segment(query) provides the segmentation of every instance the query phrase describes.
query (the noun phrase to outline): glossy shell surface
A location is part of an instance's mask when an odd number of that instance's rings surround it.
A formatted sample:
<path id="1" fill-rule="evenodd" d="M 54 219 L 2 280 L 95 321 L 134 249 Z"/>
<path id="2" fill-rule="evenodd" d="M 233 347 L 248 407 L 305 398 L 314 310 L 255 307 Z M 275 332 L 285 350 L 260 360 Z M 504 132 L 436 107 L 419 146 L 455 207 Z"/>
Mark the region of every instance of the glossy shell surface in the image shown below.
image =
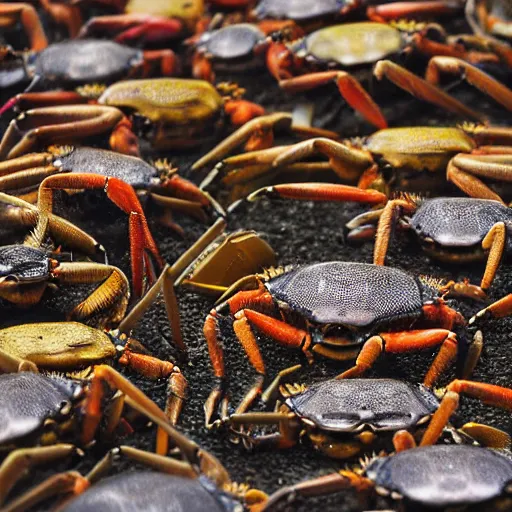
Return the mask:
<path id="1" fill-rule="evenodd" d="M 138 471 L 114 476 L 101 481 L 73 500 L 65 507 L 64 512 L 82 512 L 96 510 L 106 512 L 137 512 L 144 510 L 155 512 L 229 512 L 237 510 L 234 503 L 225 502 L 219 497 L 215 496 L 198 480 L 193 480 L 165 474 Z"/>
<path id="2" fill-rule="evenodd" d="M 437 243 L 445 247 L 468 247 L 480 244 L 494 224 L 498 222 L 508 222 L 512 228 L 512 209 L 496 201 L 470 198 L 437 198 L 424 201 L 413 216 L 411 220 L 411 226 L 420 237 L 430 237 Z"/>
<path id="3" fill-rule="evenodd" d="M 373 63 L 399 51 L 403 46 L 403 40 L 399 31 L 385 24 L 368 22 L 337 25 L 318 30 L 307 36 L 302 43 L 306 53 L 318 60 L 326 62 L 335 62 L 342 66 L 349 66 Z"/>
<path id="4" fill-rule="evenodd" d="M 57 417 L 63 406 L 71 401 L 79 385 L 72 381 L 63 379 L 46 377 L 40 374 L 29 372 L 21 372 L 21 373 L 5 374 L 0 375 L 0 445 L 12 443 L 19 439 L 34 433 L 41 427 L 46 419 Z"/>
<path id="5" fill-rule="evenodd" d="M 357 327 L 363 327 L 399 317 L 414 316 L 419 313 L 423 304 L 421 290 L 413 276 L 397 269 L 361 263 L 341 262 L 334 261 L 303 266 L 270 280 L 266 285 L 274 298 L 285 303 L 293 310 L 302 314 L 308 319 L 321 324 L 341 324 Z"/>
<path id="6" fill-rule="evenodd" d="M 316 0 L 314 3 L 309 0 L 262 0 L 255 9 L 255 13 L 258 18 L 288 19 L 296 21 L 304 21 L 324 16 L 337 14 L 343 7 L 348 6 L 353 3 L 349 0 Z"/>
<path id="7" fill-rule="evenodd" d="M 406 450 L 393 456 L 378 459 L 367 468 L 366 474 L 376 485 L 399 493 L 409 500 L 430 507 L 452 507 L 483 502 L 500 496 L 506 487 L 512 480 L 512 460 L 497 452 L 486 448 L 458 445 L 437 445 Z"/>
<path id="8" fill-rule="evenodd" d="M 116 355 L 115 347 L 106 332 L 75 322 L 49 322 L 17 325 L 0 330 L 0 350 L 4 351 L 13 356 L 33 362 L 40 368 L 46 368 L 54 370 L 63 370 L 86 366 L 112 358 Z"/>
<path id="9" fill-rule="evenodd" d="M 208 39 L 204 45 L 205 50 L 214 58 L 223 59 L 237 59 L 251 56 L 255 46 L 265 38 L 265 35 L 257 26 L 249 24 L 237 24 L 222 28 L 209 34 Z"/>
<path id="10" fill-rule="evenodd" d="M 83 147 L 78 147 L 72 149 L 69 153 L 58 156 L 54 161 L 54 165 L 68 171 L 76 172 L 100 174 L 104 176 L 119 178 L 132 186 L 136 188 L 144 188 L 150 184 L 151 180 L 157 176 L 157 172 L 155 168 L 142 159 L 110 151 L 99 149 Z"/>
<path id="11" fill-rule="evenodd" d="M 171 124 L 179 124 L 183 125 L 197 123 L 211 119 L 221 108 L 223 103 L 220 95 L 210 83 L 200 80 L 163 78 L 159 79 L 133 80 L 126 82 L 120 82 L 109 87 L 99 99 L 99 103 L 122 108 L 126 107 L 134 110 L 155 122 L 161 121 Z"/>
<path id="12" fill-rule="evenodd" d="M 314 422 L 320 429 L 337 432 L 350 432 L 367 425 L 376 431 L 407 429 L 417 424 L 420 419 L 433 413 L 438 408 L 438 402 L 434 394 L 423 386 L 392 379 L 349 379 L 345 380 L 329 380 L 310 387 L 303 393 L 290 397 L 286 402 L 295 413 Z"/>
<path id="13" fill-rule="evenodd" d="M 110 83 L 126 76 L 130 69 L 134 66 L 142 63 L 142 51 L 110 41 L 102 40 L 76 40 L 57 43 L 51 45 L 39 54 L 36 63 L 36 74 L 47 80 L 64 84 L 80 84 L 92 82 Z"/>

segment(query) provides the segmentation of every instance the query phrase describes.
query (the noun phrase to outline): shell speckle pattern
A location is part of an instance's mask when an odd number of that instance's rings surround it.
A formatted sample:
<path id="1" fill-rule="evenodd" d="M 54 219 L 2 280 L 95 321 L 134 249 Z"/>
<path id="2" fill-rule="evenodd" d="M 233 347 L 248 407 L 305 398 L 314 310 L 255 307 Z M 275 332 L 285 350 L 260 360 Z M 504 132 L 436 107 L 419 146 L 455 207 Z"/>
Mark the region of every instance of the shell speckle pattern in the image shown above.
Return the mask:
<path id="1" fill-rule="evenodd" d="M 310 320 L 323 324 L 335 323 L 358 327 L 363 327 L 400 316 L 415 315 L 422 308 L 422 298 L 419 286 L 412 276 L 400 270 L 360 263 L 342 262 L 327 262 L 300 267 L 270 281 L 266 286 L 275 298 L 288 304 L 291 308 L 300 312 Z"/>
<path id="2" fill-rule="evenodd" d="M 346 380 L 330 380 L 310 387 L 303 393 L 290 398 L 286 401 L 298 415 L 310 419 L 322 429 L 340 432 L 345 432 L 353 430 L 364 425 L 370 425 L 373 430 L 396 430 L 413 426 L 422 418 L 432 413 L 437 409 L 438 403 L 434 395 L 428 390 L 422 386 L 390 379 L 348 379 Z"/>

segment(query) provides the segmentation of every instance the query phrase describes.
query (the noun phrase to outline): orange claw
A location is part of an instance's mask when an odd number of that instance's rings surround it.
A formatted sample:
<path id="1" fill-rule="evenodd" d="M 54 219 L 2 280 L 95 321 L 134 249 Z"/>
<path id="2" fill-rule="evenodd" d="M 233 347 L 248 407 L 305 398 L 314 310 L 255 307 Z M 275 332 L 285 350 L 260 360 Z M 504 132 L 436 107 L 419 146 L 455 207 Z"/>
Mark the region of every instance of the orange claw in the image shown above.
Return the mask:
<path id="1" fill-rule="evenodd" d="M 237 127 L 241 126 L 252 119 L 264 115 L 265 111 L 263 107 L 255 103 L 244 100 L 229 100 L 224 104 L 225 111 L 230 117 L 232 124 Z"/>
<path id="2" fill-rule="evenodd" d="M 132 130 L 132 123 L 127 117 L 123 117 L 113 130 L 109 140 L 109 144 L 112 149 L 113 150 L 123 154 L 140 157 L 140 151 L 137 137 Z"/>

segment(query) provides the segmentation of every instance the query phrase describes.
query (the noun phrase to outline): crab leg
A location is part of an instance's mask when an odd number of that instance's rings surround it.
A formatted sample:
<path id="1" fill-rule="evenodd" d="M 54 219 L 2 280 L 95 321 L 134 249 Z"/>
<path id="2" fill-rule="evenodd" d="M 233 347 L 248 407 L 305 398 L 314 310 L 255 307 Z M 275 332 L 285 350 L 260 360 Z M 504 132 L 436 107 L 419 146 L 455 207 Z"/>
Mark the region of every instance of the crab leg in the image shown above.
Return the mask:
<path id="1" fill-rule="evenodd" d="M 488 317 L 499 318 L 507 316 L 512 315 L 512 294 L 509 294 L 501 299 L 475 314 L 469 321 L 469 325 L 472 325 L 479 321 Z"/>
<path id="2" fill-rule="evenodd" d="M 366 120 L 375 126 L 380 129 L 387 128 L 387 122 L 379 107 L 358 81 L 349 73 L 342 71 L 326 71 L 309 74 L 280 81 L 279 86 L 286 91 L 291 93 L 305 91 L 330 83 L 334 80 L 338 88 L 341 95 L 352 108 L 363 115 Z"/>
<path id="3" fill-rule="evenodd" d="M 474 155 L 459 154 L 450 160 L 447 169 L 447 179 L 455 184 L 464 192 L 470 196 L 485 199 L 496 200 L 504 204 L 502 198 L 480 179 L 476 176 L 479 176 L 493 180 L 512 182 L 512 155 L 508 154 L 496 154 Z M 502 153 L 510 148 L 501 148 Z"/>
<path id="4" fill-rule="evenodd" d="M 114 107 L 95 105 L 74 105 L 72 106 L 46 107 L 27 111 L 11 121 L 0 143 L 0 159 L 13 158 L 21 155 L 31 150 L 38 144 L 50 141 L 54 143 L 77 140 L 81 140 L 86 137 L 103 133 L 112 128 L 123 119 L 123 113 Z"/>
<path id="5" fill-rule="evenodd" d="M 35 466 L 81 453 L 76 447 L 70 444 L 58 444 L 53 446 L 30 448 L 24 448 L 13 451 L 7 456 L 0 467 L 0 505 L 2 504 L 9 492 L 13 487 L 26 473 L 31 468 Z"/>
<path id="6" fill-rule="evenodd" d="M 247 198 L 248 201 L 253 201 L 264 196 L 302 200 L 325 201 L 346 201 L 361 202 L 373 204 L 381 204 L 387 202 L 387 196 L 384 194 L 375 190 L 364 190 L 359 188 L 341 184 L 319 183 L 294 183 L 290 184 L 282 184 L 263 188 L 252 193 Z"/>
<path id="7" fill-rule="evenodd" d="M 356 360 L 355 366 L 335 378 L 340 379 L 351 378 L 359 376 L 371 368 L 383 352 L 396 353 L 408 352 L 430 348 L 441 345 L 440 349 L 424 379 L 424 386 L 431 388 L 437 380 L 447 369 L 456 357 L 458 343 L 456 334 L 446 329 L 429 329 L 425 330 L 406 331 L 393 333 L 381 333 L 368 339 L 363 346 Z"/>
<path id="8" fill-rule="evenodd" d="M 485 117 L 481 114 L 469 108 L 457 100 L 429 82 L 417 76 L 400 66 L 388 60 L 382 60 L 376 63 L 374 70 L 374 75 L 380 80 L 385 77 L 399 87 L 419 99 L 431 103 L 463 117 L 473 119 L 481 122 L 485 122 Z"/>
<path id="9" fill-rule="evenodd" d="M 42 25 L 36 10 L 32 5 L 25 3 L 0 3 L 0 26 L 16 25 L 15 24 L 19 18 L 30 41 L 31 49 L 37 52 L 43 50 L 49 45 Z"/>
<path id="10" fill-rule="evenodd" d="M 325 155 L 329 160 L 329 164 L 340 179 L 353 181 L 360 177 L 362 173 L 371 169 L 376 165 L 373 160 L 367 152 L 349 147 L 342 143 L 325 138 L 315 138 L 310 140 L 304 141 L 291 146 L 276 157 L 272 163 L 273 167 L 286 166 L 315 155 L 319 153 Z"/>
<path id="11" fill-rule="evenodd" d="M 426 16 L 430 17 L 451 14 L 460 10 L 461 6 L 459 2 L 452 2 L 444 0 L 430 0 L 428 1 L 420 1 L 394 2 L 387 4 L 367 8 L 366 14 L 369 19 L 376 22 L 385 23 L 390 20 L 401 19 L 415 19 L 422 16 Z"/>
<path id="12" fill-rule="evenodd" d="M 151 266 L 150 253 L 160 265 L 162 262 L 156 244 L 150 232 L 145 215 L 135 192 L 131 186 L 119 179 L 92 174 L 70 173 L 47 177 L 41 184 L 39 190 L 38 209 L 45 214 L 51 213 L 53 206 L 53 189 L 103 189 L 111 201 L 123 211 L 129 215 L 129 225 L 131 253 L 132 275 L 135 295 L 139 298 L 142 294 L 144 277 L 150 277 L 149 270 Z M 33 234 L 36 238 L 42 233 L 46 232 L 47 215 L 41 215 L 37 226 Z"/>
<path id="13" fill-rule="evenodd" d="M 459 395 L 464 394 L 478 399 L 485 404 L 512 410 L 512 389 L 502 387 L 489 384 L 464 380 L 455 380 L 450 383 L 438 409 L 432 418 L 428 427 L 421 441 L 421 446 L 435 444 L 449 420 L 459 405 Z"/>
<path id="14" fill-rule="evenodd" d="M 485 291 L 491 286 L 500 263 L 506 248 L 507 234 L 505 223 L 499 222 L 492 227 L 482 242 L 483 249 L 489 251 L 489 253 L 485 270 L 480 287 Z"/>
<path id="15" fill-rule="evenodd" d="M 447 73 L 464 78 L 467 82 L 476 87 L 485 94 L 491 97 L 510 111 L 512 111 L 512 91 L 507 87 L 473 65 L 460 59 L 453 57 L 438 56 L 430 59 L 426 72 L 426 80 L 435 85 L 439 84 L 441 73 Z"/>
<path id="16" fill-rule="evenodd" d="M 74 38 L 76 37 L 82 24 L 82 18 L 80 8 L 75 4 L 68 4 L 51 0 L 40 0 L 42 6 L 47 11 L 57 24 L 61 24 L 67 26 L 69 37 Z"/>
<path id="17" fill-rule="evenodd" d="M 32 108 L 50 107 L 60 105 L 71 105 L 88 103 L 89 99 L 85 96 L 73 91 L 46 91 L 44 92 L 33 92 L 19 93 L 6 102 L 0 109 L 0 116 L 8 110 L 14 107 L 18 107 L 18 109 L 23 111 Z"/>

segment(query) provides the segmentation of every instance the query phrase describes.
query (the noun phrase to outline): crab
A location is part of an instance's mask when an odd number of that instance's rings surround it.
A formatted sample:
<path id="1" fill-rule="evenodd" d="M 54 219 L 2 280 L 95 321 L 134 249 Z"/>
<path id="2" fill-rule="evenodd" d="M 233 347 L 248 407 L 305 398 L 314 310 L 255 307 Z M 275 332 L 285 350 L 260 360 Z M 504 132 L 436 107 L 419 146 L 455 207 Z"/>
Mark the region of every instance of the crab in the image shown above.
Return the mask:
<path id="1" fill-rule="evenodd" d="M 108 512 L 118 507 L 128 511 L 136 511 L 147 505 L 147 493 L 139 491 L 143 489 L 151 489 L 156 493 L 151 503 L 155 510 L 165 510 L 171 507 L 197 512 L 202 511 L 206 507 L 214 512 L 241 512 L 245 510 L 252 512 L 260 512 L 267 499 L 267 494 L 257 489 L 251 489 L 248 485 L 232 482 L 227 471 L 214 456 L 174 429 L 172 437 L 182 452 L 183 461 L 155 454 L 129 446 L 121 446 L 108 452 L 85 477 L 79 473 L 71 471 L 54 475 L 8 504 L 8 510 L 21 510 L 38 503 L 50 496 L 65 496 L 64 500 L 60 500 L 59 508 L 69 512 L 97 508 Z M 154 470 L 150 471 L 139 470 L 122 473 L 100 480 L 120 459 L 131 460 Z"/>
<path id="2" fill-rule="evenodd" d="M 101 2 L 115 8 L 120 14 L 93 16 L 80 28 L 79 37 L 85 37 L 109 35 L 117 42 L 127 44 L 140 42 L 151 43 L 166 41 L 180 37 L 184 35 L 194 33 L 204 10 L 203 0 L 173 0 L 165 2 L 154 0 L 150 2 L 143 0 L 123 0 L 112 2 Z"/>
<path id="3" fill-rule="evenodd" d="M 495 39 L 504 39 L 510 41 L 512 38 L 512 25 L 511 23 L 512 11 L 510 2 L 506 0 L 501 1 L 493 0 L 467 0 L 465 6 L 466 19 L 473 30 L 476 34 Z"/>
<path id="4" fill-rule="evenodd" d="M 239 126 L 254 118 L 262 115 L 264 111 L 259 105 L 237 98 L 242 91 L 234 85 L 220 84 L 217 89 L 206 81 L 196 80 L 161 78 L 162 79 L 132 80 L 119 82 L 107 88 L 98 99 L 99 105 L 67 105 L 33 109 L 25 112 L 11 122 L 0 144 L 0 158 L 13 158 L 32 150 L 37 143 L 68 143 L 87 136 L 100 134 L 115 129 L 110 137 L 110 146 L 118 151 L 139 157 L 137 138 L 131 130 L 132 124 L 119 109 L 128 109 L 140 124 L 142 133 L 151 132 L 149 136 L 153 148 L 167 150 L 174 147 L 193 147 L 203 142 L 201 136 L 215 125 L 225 112 L 235 126 Z M 256 119 L 252 126 L 252 142 L 255 148 L 271 144 L 271 139 L 264 137 L 263 128 Z M 58 93 L 50 98 L 57 103 L 61 100 Z M 100 92 L 95 88 L 93 92 L 96 96 Z M 40 101 L 44 96 L 35 98 Z"/>
<path id="5" fill-rule="evenodd" d="M 509 482 L 512 477 L 512 462 L 506 452 L 473 446 L 461 445 L 437 445 L 413 448 L 388 456 L 378 456 L 365 463 L 354 471 L 346 470 L 320 477 L 281 489 L 269 497 L 265 510 L 277 510 L 284 504 L 289 504 L 299 497 L 317 496 L 350 489 L 355 491 L 362 497 L 368 497 L 374 491 L 395 501 L 403 500 L 409 507 L 434 509 L 461 509 L 470 506 L 482 507 L 491 504 L 500 509 L 500 503 L 507 506 Z M 398 445 L 402 431 L 395 435 Z M 454 485 L 446 486 L 447 480 Z"/>
<path id="6" fill-rule="evenodd" d="M 18 61 L 18 65 L 11 64 L 3 74 L 3 80 L 10 86 L 30 80 L 31 84 L 26 89 L 43 88 L 47 90 L 60 88 L 73 89 L 79 86 L 94 84 L 110 84 L 121 79 L 137 76 L 150 76 L 155 64 L 159 65 L 160 73 L 165 76 L 174 74 L 177 69 L 176 57 L 171 49 L 161 50 L 142 51 L 115 42 L 91 39 L 54 43 L 39 52 L 14 53 L 13 55 Z M 61 103 L 86 103 L 90 100 L 85 93 L 69 91 L 67 92 L 59 91 L 50 94 L 20 93 L 8 101 L 0 110 L 0 115 L 16 105 L 38 102 L 45 105 L 57 100 Z"/>
<path id="7" fill-rule="evenodd" d="M 244 168 L 257 166 L 260 176 L 265 173 L 298 164 L 304 164 L 304 159 L 320 154 L 329 158 L 329 166 L 343 182 L 357 182 L 360 188 L 374 188 L 389 192 L 390 188 L 401 191 L 423 191 L 427 186 L 430 191 L 449 180 L 471 197 L 496 200 L 505 203 L 498 192 L 507 193 L 506 187 L 500 190 L 501 182 L 508 183 L 511 179 L 510 147 L 511 133 L 509 128 L 476 126 L 471 124 L 466 124 L 459 127 L 429 127 L 425 126 L 384 129 L 362 139 L 340 142 L 324 138 L 313 138 L 294 145 L 246 153 L 224 159 L 219 165 L 220 170 L 236 172 L 238 182 L 244 182 Z M 502 146 L 492 147 L 497 144 L 506 144 Z M 253 176 L 247 172 L 249 180 Z M 480 177 L 489 182 L 484 183 Z"/>
<path id="8" fill-rule="evenodd" d="M 327 380 L 308 387 L 301 385 L 282 385 L 279 391 L 285 402 L 276 406 L 275 412 L 249 412 L 231 415 L 223 422 L 233 426 L 241 425 L 248 426 L 248 430 L 240 431 L 234 430 L 235 440 L 241 439 L 247 448 L 288 448 L 294 446 L 305 435 L 317 450 L 331 458 L 344 459 L 370 452 L 383 445 L 399 430 L 407 430 L 418 442 L 434 418 L 439 405 L 436 395 L 427 387 L 392 379 L 348 379 L 344 380 Z M 450 436 L 459 442 L 478 442 L 496 448 L 509 448 L 510 436 L 506 433 L 485 425 L 469 423 L 457 430 L 451 429 Z M 252 434 L 252 425 L 279 425 L 279 434 Z M 454 381 L 447 389 L 451 389 L 463 382 L 466 387 L 475 386 L 474 393 L 486 386 L 468 381 Z M 278 379 L 290 375 L 291 368 L 279 373 Z M 447 420 L 436 433 L 436 441 L 446 425 Z M 442 402 L 444 408 L 446 398 Z"/>
<path id="9" fill-rule="evenodd" d="M 376 63 L 374 74 L 379 80 L 385 77 L 420 100 L 428 101 L 465 118 L 483 121 L 482 115 L 456 100 L 437 87 L 442 72 L 465 76 L 468 81 L 510 109 L 512 94 L 508 88 L 470 63 L 499 62 L 501 58 L 497 54 L 467 51 L 462 44 L 440 42 L 432 39 L 430 32 L 440 33 L 439 27 L 428 25 L 420 30 L 412 28 L 413 36 L 407 36 L 400 29 L 383 23 L 361 22 L 357 23 L 337 25 L 320 29 L 289 45 L 275 44 L 268 57 L 272 74 L 279 80 L 280 87 L 289 92 L 298 92 L 314 88 L 334 81 L 345 100 L 350 106 L 362 114 L 367 121 L 381 129 L 387 127 L 387 123 L 379 107 L 361 85 L 357 78 L 344 68 Z M 381 60 L 405 51 L 413 49 L 432 57 L 424 80 L 389 60 Z M 293 76 L 311 67 L 313 71 L 300 76 Z M 331 70 L 315 72 L 315 69 L 336 68 Z M 412 27 L 405 25 L 404 30 L 410 32 Z M 445 37 L 442 30 L 437 39 Z"/>
<path id="10" fill-rule="evenodd" d="M 264 274 L 252 276 L 256 289 L 236 293 L 209 312 L 203 328 L 215 377 L 221 382 L 212 391 L 205 405 L 206 424 L 210 426 L 219 406 L 223 418 L 228 405 L 226 372 L 219 332 L 219 319 L 227 313 L 232 317 L 234 331 L 258 376 L 239 411 L 246 409 L 261 391 L 266 370 L 253 330 L 255 328 L 284 346 L 301 350 L 311 362 L 315 353 L 340 362 L 356 358 L 355 366 L 341 373 L 339 378 L 358 377 L 371 367 L 383 352 L 397 353 L 425 349 L 440 345 L 440 349 L 424 379 L 424 384 L 430 388 L 451 364 L 457 355 L 458 339 L 453 330 L 466 325 L 463 316 L 448 306 L 442 296 L 462 285 L 447 283 L 422 277 L 417 278 L 401 270 L 362 263 L 333 261 L 307 265 L 286 271 L 271 270 Z M 473 342 L 466 358 L 465 371 L 473 370 L 481 349 Z M 283 320 L 275 319 L 275 314 L 281 315 Z"/>
<path id="11" fill-rule="evenodd" d="M 211 468 L 214 475 L 224 476 L 223 468 L 213 456 L 203 451 L 174 428 L 164 412 L 139 389 L 108 365 L 96 365 L 91 380 L 69 379 L 55 375 L 49 376 L 25 371 L 0 376 L 1 406 L 5 420 L 1 438 L 1 447 L 7 449 L 40 441 L 53 446 L 14 449 L 0 467 L 0 503 L 4 502 L 7 495 L 17 481 L 33 466 L 68 456 L 76 451 L 74 444 L 55 444 L 58 439 L 65 439 L 66 435 L 80 445 L 86 447 L 96 438 L 101 419 L 104 414 L 106 435 L 112 435 L 120 426 L 129 431 L 129 426 L 122 417 L 124 404 L 146 416 L 159 427 L 156 446 L 157 453 L 167 454 L 169 437 L 181 449 L 183 457 L 202 468 Z M 105 392 L 104 384 L 119 393 L 113 398 Z"/>
<path id="12" fill-rule="evenodd" d="M 78 172 L 90 172 L 95 174 L 122 180 L 136 190 L 140 198 L 147 196 L 156 204 L 166 209 L 167 214 L 162 217 L 162 222 L 180 234 L 184 234 L 183 229 L 170 218 L 170 210 L 180 210 L 193 216 L 204 222 L 208 220 L 207 212 L 212 204 L 209 197 L 191 182 L 179 176 L 177 169 L 168 164 L 167 160 L 160 160 L 151 165 L 139 158 L 97 148 L 65 146 L 50 146 L 46 152 L 29 154 L 0 163 L 0 190 L 4 190 L 12 194 L 22 191 L 26 197 L 30 187 L 38 187 L 45 177 L 53 174 L 70 173 L 69 177 Z M 219 213 L 224 216 L 224 211 L 219 208 Z"/>

